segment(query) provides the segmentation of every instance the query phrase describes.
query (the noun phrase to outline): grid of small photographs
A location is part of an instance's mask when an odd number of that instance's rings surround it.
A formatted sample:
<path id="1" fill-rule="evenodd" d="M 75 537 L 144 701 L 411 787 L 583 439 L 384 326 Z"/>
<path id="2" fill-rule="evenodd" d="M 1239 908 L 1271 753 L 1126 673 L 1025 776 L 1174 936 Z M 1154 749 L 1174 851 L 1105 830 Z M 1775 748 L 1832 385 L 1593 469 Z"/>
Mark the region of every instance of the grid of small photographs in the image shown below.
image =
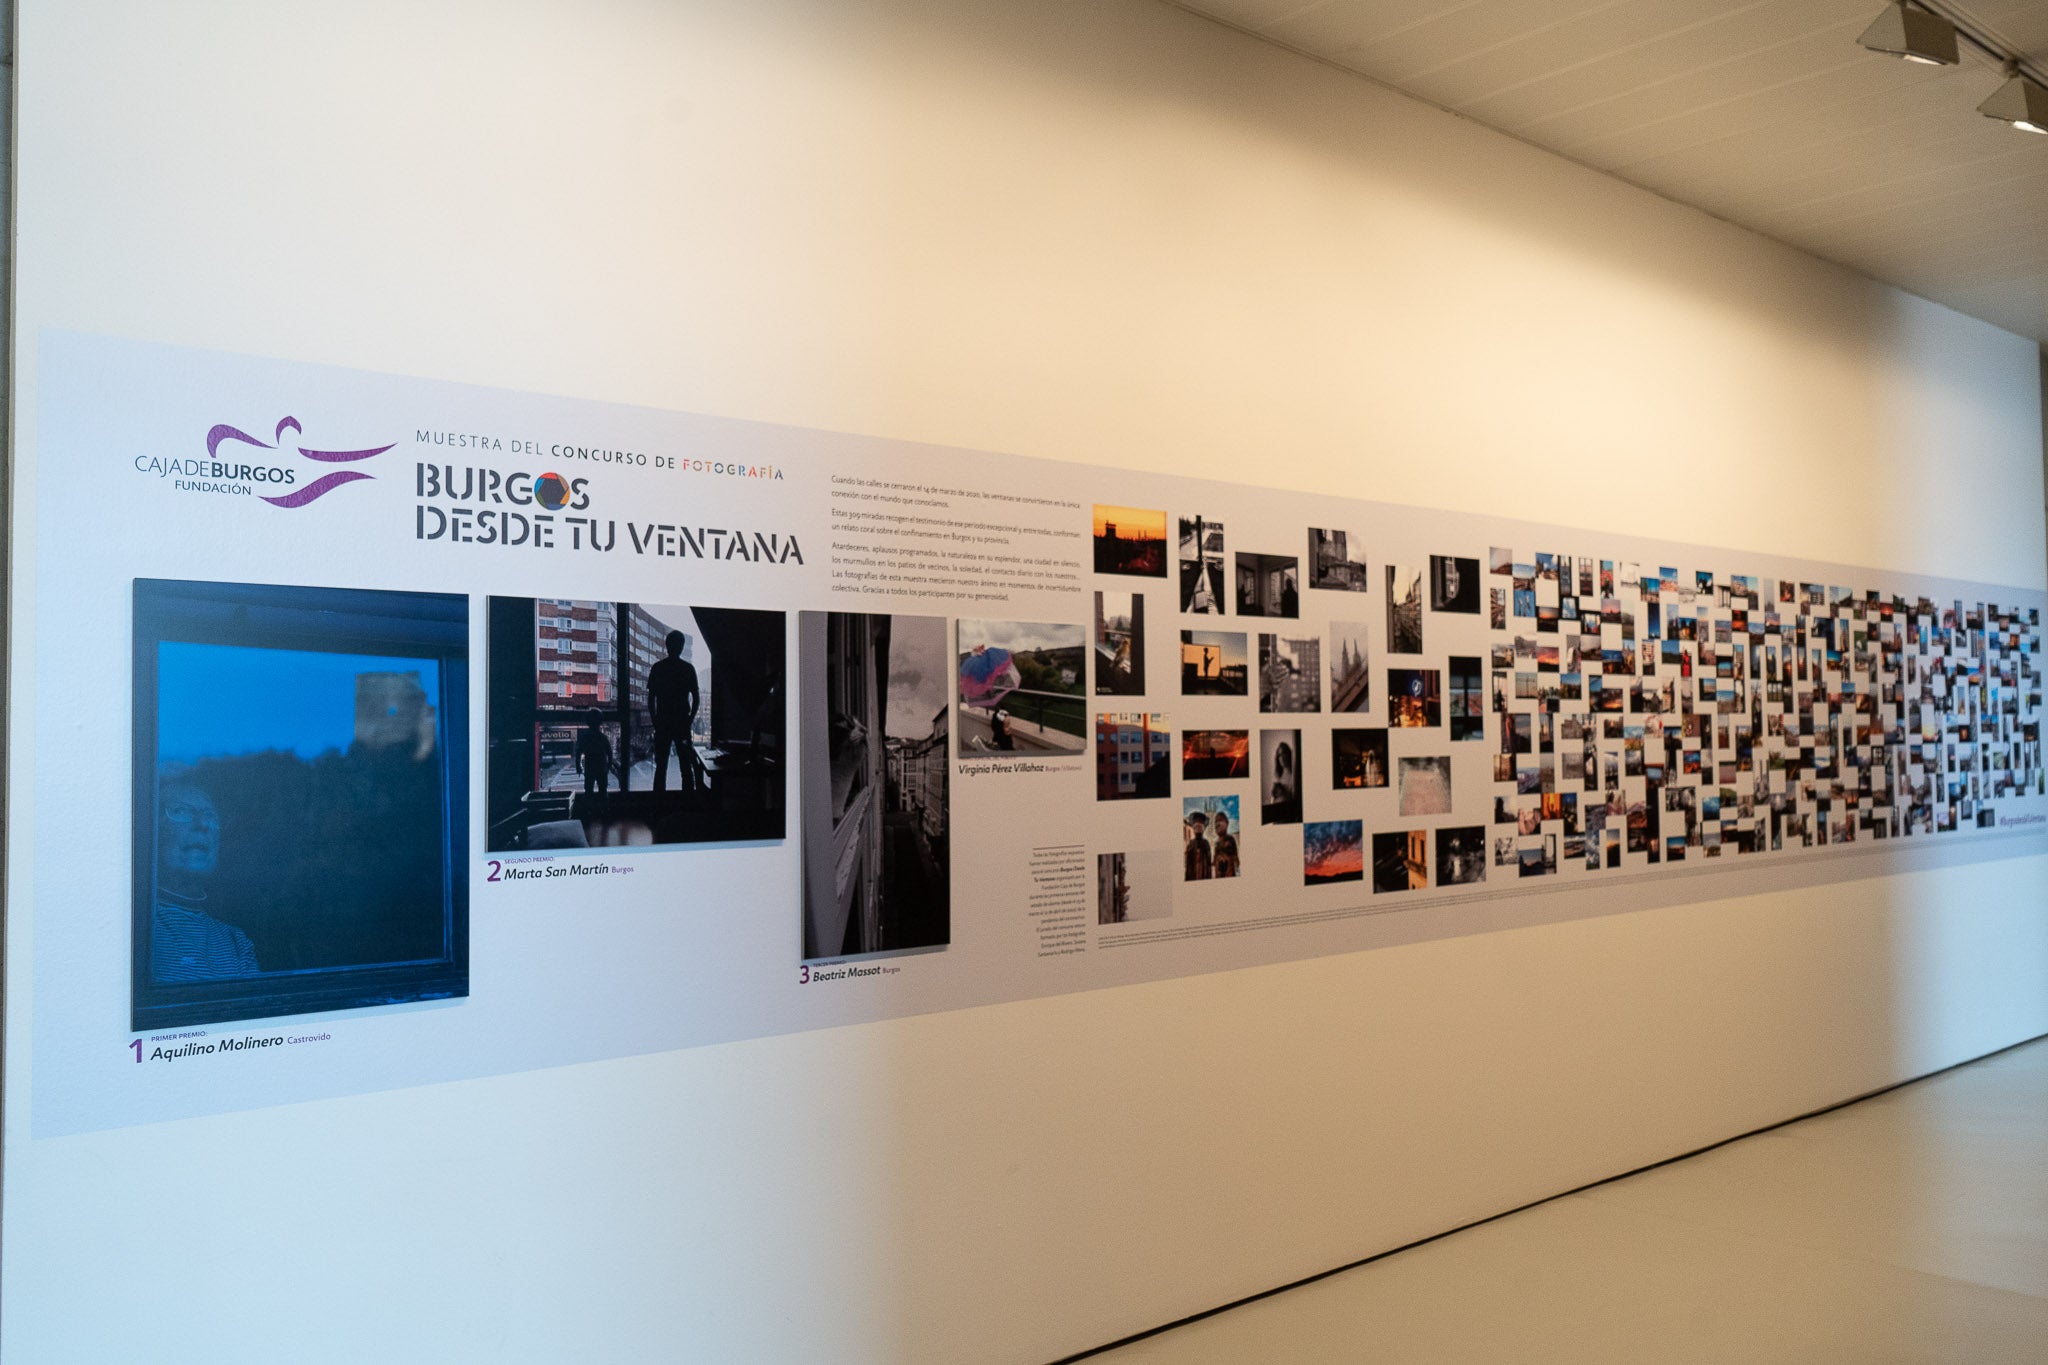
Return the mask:
<path id="1" fill-rule="evenodd" d="M 1303 885 L 1356 896 L 1482 882 L 1490 864 L 1482 814 L 1453 823 L 1461 768 L 1467 807 L 1482 799 L 1489 704 L 1483 637 L 1489 579 L 1479 557 L 1429 553 L 1400 564 L 1372 556 L 1368 537 L 1355 527 L 1303 527 L 1295 539 L 1233 534 L 1245 523 L 1226 508 L 1157 510 L 1099 504 L 1094 510 L 1095 559 L 1091 692 L 1135 709 L 1096 715 L 1097 802 L 1175 797 L 1181 821 L 1179 892 L 1168 904 L 1196 910 L 1233 904 L 1215 884 L 1274 877 L 1293 859 L 1275 839 L 1299 840 Z M 1164 824 L 1134 805 L 1126 815 L 1104 808 L 1098 863 L 1098 926 L 1146 917 L 1130 910 L 1144 854 L 1159 851 Z M 1172 601 L 1130 581 L 1154 573 L 1150 548 L 1161 526 L 1173 530 Z M 1167 631 L 1164 650 L 1177 638 L 1179 678 L 1148 676 L 1147 636 Z M 1137 707 L 1169 705 L 1179 725 Z"/>
<path id="2" fill-rule="evenodd" d="M 1096 580 L 1096 695 L 1143 696 L 1146 609 L 1172 613 L 1179 646 L 1179 685 L 1152 686 L 1182 721 L 1177 741 L 1158 716 L 1104 716 L 1098 796 L 1121 801 L 1135 771 L 1160 772 L 1145 793 L 1180 798 L 1179 908 L 1234 905 L 1197 884 L 1272 877 L 1291 860 L 1274 839 L 1299 837 L 1303 887 L 1364 898 L 1476 886 L 1492 878 L 1576 877 L 1594 871 L 1996 826 L 1999 798 L 2045 793 L 2039 738 L 2038 611 L 1885 597 L 1870 591 L 1499 547 L 1480 553 L 1377 554 L 1357 527 L 1313 527 L 1269 537 L 1253 517 L 1221 508 L 1151 512 L 1097 508 L 1098 564 L 1106 524 L 1173 528 L 1177 549 L 1170 604 L 1111 579 Z"/>
<path id="3" fill-rule="evenodd" d="M 1999 799 L 2044 791 L 2039 738 L 2039 615 L 1981 602 L 1914 600 L 1846 587 L 1495 546 L 1488 568 L 1509 610 L 1492 621 L 1491 707 L 1502 719 L 1495 769 L 1492 864 L 1509 876 L 1546 876 L 1571 867 L 1595 871 L 1929 835 L 1965 826 L 1996 827 Z"/>

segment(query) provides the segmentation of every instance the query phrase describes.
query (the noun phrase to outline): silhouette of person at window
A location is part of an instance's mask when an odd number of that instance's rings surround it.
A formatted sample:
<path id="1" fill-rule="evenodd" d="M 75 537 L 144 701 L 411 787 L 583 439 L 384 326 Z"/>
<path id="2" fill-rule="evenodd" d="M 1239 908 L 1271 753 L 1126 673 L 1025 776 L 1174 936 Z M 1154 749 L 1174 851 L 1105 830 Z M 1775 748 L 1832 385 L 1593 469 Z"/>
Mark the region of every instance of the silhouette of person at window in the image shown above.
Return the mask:
<path id="1" fill-rule="evenodd" d="M 700 702 L 698 678 L 693 665 L 681 656 L 687 637 L 679 630 L 671 630 L 666 638 L 667 657 L 650 665 L 647 676 L 648 704 L 653 726 L 653 790 L 657 793 L 665 792 L 667 759 L 671 748 L 675 750 L 680 776 L 679 786 L 694 793 L 698 790 L 697 765 L 692 733 Z"/>
<path id="2" fill-rule="evenodd" d="M 158 800 L 158 866 L 151 934 L 151 973 L 159 982 L 188 982 L 256 975 L 261 970 L 252 943 L 243 931 L 208 914 L 207 888 L 219 861 L 220 819 L 216 806 L 204 791 L 186 782 L 164 787 Z"/>
<path id="3" fill-rule="evenodd" d="M 577 769 L 583 778 L 583 788 L 586 793 L 604 794 L 608 792 L 612 750 L 608 739 L 597 721 L 586 723 L 577 735 L 574 748 Z"/>

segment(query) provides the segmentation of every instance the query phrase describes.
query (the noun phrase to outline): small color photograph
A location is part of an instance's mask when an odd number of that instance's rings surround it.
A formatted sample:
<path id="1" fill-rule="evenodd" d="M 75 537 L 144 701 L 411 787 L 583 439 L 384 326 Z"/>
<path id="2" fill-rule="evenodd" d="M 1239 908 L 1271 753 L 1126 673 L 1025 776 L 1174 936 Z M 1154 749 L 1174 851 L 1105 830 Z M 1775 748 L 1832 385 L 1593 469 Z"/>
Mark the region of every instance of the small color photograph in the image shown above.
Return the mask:
<path id="1" fill-rule="evenodd" d="M 1308 823 L 1304 827 L 1304 885 L 1312 886 L 1344 882 L 1359 882 L 1364 880 L 1363 824 L 1359 819 Z"/>

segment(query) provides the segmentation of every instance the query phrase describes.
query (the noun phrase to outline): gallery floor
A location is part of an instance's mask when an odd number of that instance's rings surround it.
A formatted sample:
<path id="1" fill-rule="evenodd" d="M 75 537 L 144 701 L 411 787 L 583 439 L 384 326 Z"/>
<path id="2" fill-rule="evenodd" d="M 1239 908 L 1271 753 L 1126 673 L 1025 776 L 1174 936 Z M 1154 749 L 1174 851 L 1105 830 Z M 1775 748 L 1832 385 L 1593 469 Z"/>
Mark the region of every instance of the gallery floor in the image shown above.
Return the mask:
<path id="1" fill-rule="evenodd" d="M 1230 1365 L 1245 1361 L 1546 1363 L 1839 1362 L 2048 1362 L 2048 1037 L 1868 1100 L 1511 1215 L 1088 1358 L 1092 1365 Z"/>

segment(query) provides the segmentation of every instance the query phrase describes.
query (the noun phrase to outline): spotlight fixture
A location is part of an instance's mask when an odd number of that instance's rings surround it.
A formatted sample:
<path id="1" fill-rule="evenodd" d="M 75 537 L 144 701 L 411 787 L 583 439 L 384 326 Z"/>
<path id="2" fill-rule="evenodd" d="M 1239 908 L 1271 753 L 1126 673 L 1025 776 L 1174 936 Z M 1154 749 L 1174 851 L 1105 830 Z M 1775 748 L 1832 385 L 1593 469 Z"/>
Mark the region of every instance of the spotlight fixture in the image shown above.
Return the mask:
<path id="1" fill-rule="evenodd" d="M 1988 117 L 2006 122 L 2021 130 L 2038 134 L 2048 134 L 2048 89 L 2020 72 L 2015 62 L 2007 61 L 2005 65 L 2006 80 L 1993 94 L 1978 106 L 1980 112 Z"/>
<path id="2" fill-rule="evenodd" d="M 1858 43 L 1869 50 L 1900 57 L 1906 61 L 1930 65 L 1955 65 L 1960 61 L 1955 24 L 1940 15 L 1909 6 L 1904 0 L 1896 0 L 1859 36 Z"/>

